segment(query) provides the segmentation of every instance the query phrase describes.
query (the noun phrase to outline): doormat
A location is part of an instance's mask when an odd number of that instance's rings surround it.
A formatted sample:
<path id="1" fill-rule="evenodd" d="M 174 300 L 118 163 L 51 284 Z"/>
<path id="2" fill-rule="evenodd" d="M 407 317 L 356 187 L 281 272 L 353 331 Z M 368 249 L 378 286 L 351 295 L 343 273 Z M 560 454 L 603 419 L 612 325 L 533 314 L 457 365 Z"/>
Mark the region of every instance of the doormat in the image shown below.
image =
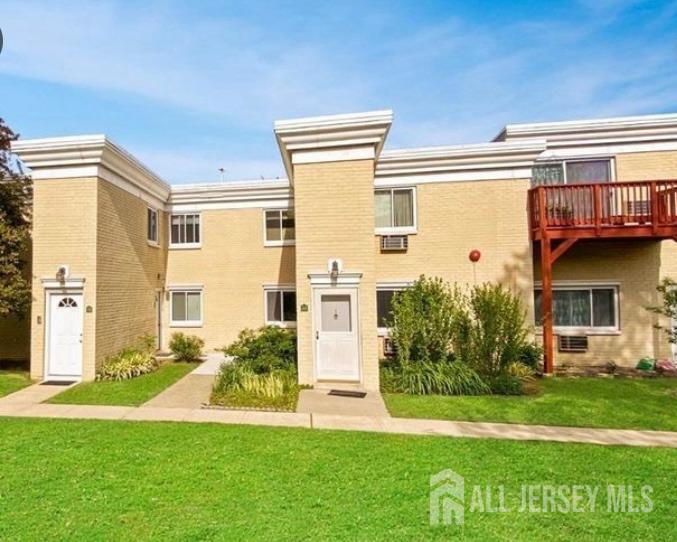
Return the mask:
<path id="1" fill-rule="evenodd" d="M 75 383 L 77 381 L 45 381 L 40 384 L 41 385 L 45 385 L 64 386 L 68 386 Z"/>
<path id="2" fill-rule="evenodd" d="M 345 397 L 362 398 L 366 397 L 366 392 L 346 390 L 336 390 L 332 389 L 328 394 L 329 395 Z"/>

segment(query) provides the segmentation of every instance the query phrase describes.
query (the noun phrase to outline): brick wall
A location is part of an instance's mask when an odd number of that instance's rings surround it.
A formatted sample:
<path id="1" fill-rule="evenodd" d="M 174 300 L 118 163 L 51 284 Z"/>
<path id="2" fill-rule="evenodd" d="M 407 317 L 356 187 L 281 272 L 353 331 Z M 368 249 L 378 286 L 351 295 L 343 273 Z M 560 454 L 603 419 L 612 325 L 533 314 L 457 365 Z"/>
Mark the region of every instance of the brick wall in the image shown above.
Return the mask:
<path id="1" fill-rule="evenodd" d="M 298 318 L 299 342 L 299 370 L 301 383 L 308 384 L 314 383 L 314 364 L 312 330 L 313 310 L 308 273 L 327 273 L 327 259 L 340 257 L 343 261 L 344 272 L 362 272 L 358 293 L 360 327 L 362 385 L 368 389 L 378 389 L 378 359 L 376 335 L 376 300 L 375 285 L 376 279 L 374 241 L 374 216 L 373 159 L 312 164 L 296 165 L 294 169 L 294 189 L 297 239 L 296 260 L 297 303 L 309 305 L 309 312 L 299 312 Z"/>

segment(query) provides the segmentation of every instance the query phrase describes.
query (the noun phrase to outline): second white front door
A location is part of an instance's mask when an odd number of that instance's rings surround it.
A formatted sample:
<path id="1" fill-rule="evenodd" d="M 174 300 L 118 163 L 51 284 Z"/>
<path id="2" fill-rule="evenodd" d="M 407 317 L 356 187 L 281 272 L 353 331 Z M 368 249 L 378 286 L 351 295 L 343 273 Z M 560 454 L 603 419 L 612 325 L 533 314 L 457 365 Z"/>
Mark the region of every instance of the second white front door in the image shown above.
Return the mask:
<path id="1" fill-rule="evenodd" d="M 314 296 L 315 353 L 317 380 L 359 381 L 360 377 L 359 365 L 359 329 L 357 299 L 357 290 L 352 288 L 337 288 L 333 289 L 315 289 Z"/>
<path id="2" fill-rule="evenodd" d="M 83 293 L 50 293 L 49 298 L 49 305 L 47 367 L 47 378 L 78 378 L 82 376 L 83 353 L 82 349 L 83 329 Z"/>

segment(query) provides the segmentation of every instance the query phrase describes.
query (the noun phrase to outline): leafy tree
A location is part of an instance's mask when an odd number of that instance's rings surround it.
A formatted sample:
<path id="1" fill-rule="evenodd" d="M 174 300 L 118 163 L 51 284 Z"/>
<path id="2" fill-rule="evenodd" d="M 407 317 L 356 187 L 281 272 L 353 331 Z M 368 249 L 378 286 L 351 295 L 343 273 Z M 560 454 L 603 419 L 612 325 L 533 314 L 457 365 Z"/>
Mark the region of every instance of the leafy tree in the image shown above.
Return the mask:
<path id="1" fill-rule="evenodd" d="M 30 178 L 23 173 L 11 152 L 10 144 L 19 136 L 0 118 L 0 317 L 13 316 L 23 317 L 28 314 L 31 298 L 27 256 L 30 246 L 30 236 L 32 193 L 32 183 Z"/>
<path id="2" fill-rule="evenodd" d="M 669 321 L 677 321 L 677 282 L 670 278 L 664 278 L 657 288 L 658 292 L 662 295 L 662 305 L 648 308 L 649 310 L 664 317 Z M 677 343 L 677 329 L 673 329 L 671 325 L 665 326 L 658 324 L 656 328 L 664 331 L 668 337 L 668 340 L 672 343 Z"/>

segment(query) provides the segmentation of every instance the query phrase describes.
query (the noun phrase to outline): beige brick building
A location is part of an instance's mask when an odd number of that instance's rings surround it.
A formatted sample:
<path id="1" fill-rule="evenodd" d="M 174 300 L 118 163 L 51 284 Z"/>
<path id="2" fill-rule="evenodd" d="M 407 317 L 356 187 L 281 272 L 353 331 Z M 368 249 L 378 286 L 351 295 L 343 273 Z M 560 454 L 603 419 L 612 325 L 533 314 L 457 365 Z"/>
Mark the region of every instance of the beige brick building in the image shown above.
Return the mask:
<path id="1" fill-rule="evenodd" d="M 423 274 L 466 285 L 490 281 L 502 282 L 523 298 L 538 341 L 548 283 L 543 284 L 542 250 L 552 250 L 552 311 L 555 364 L 634 366 L 640 357 L 675 356 L 648 307 L 658 302 L 657 285 L 663 277 L 677 278 L 677 181 L 677 131 L 677 114 L 575 122 L 509 125 L 491 143 L 399 150 L 383 150 L 393 118 L 390 111 L 278 121 L 274 128 L 288 179 L 170 186 L 103 135 L 19 141 L 13 149 L 31 170 L 35 183 L 32 268 L 33 302 L 30 323 L 0 322 L 0 359 L 30 356 L 33 379 L 93 379 L 102 360 L 146 334 L 156 335 L 159 348 L 166 349 L 172 332 L 181 331 L 203 337 L 210 351 L 230 343 L 243 328 L 271 324 L 298 329 L 299 379 L 303 384 L 378 388 L 378 360 L 389 351 L 386 322 L 391 296 Z M 472 250 L 482 253 L 478 262 L 468 260 Z"/>

